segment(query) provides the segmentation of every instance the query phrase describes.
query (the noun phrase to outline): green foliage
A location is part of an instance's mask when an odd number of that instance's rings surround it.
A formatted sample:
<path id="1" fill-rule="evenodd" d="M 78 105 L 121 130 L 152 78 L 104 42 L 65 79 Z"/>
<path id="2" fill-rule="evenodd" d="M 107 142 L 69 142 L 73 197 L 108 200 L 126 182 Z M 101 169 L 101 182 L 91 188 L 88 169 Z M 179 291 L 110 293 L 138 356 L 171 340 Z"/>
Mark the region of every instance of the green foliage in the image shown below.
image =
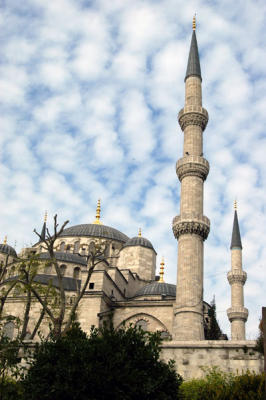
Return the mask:
<path id="1" fill-rule="evenodd" d="M 206 374 L 204 378 L 200 379 L 195 379 L 182 383 L 180 390 L 184 400 L 258 400 L 263 399 L 264 387 L 264 374 L 258 374 L 248 371 L 241 375 L 234 375 L 231 373 L 224 373 L 216 367 L 205 369 Z"/>
<path id="2" fill-rule="evenodd" d="M 41 344 L 35 353 L 33 361 L 23 383 L 25 391 L 24 400 L 55 400 L 59 399 L 70 400 L 94 400 L 110 398 L 114 400 L 149 400 L 153 399 L 166 400 L 178 399 L 178 392 L 182 379 L 175 371 L 173 362 L 165 363 L 159 359 L 161 338 L 159 333 L 147 333 L 135 327 L 123 328 L 116 330 L 106 327 L 92 330 L 89 338 L 79 327 L 75 322 L 66 335 Z"/>
<path id="3" fill-rule="evenodd" d="M 205 335 L 205 339 L 208 340 L 219 340 L 221 336 L 222 333 L 216 318 L 216 308 L 215 299 L 213 299 L 210 305 L 211 306 L 208 312 L 208 314 L 210 321 L 207 327 L 206 328 Z"/>
<path id="4" fill-rule="evenodd" d="M 256 350 L 262 354 L 264 355 L 264 334 L 262 328 L 262 321 L 261 319 L 259 326 L 259 335 L 256 341 L 256 345 L 255 350 Z"/>

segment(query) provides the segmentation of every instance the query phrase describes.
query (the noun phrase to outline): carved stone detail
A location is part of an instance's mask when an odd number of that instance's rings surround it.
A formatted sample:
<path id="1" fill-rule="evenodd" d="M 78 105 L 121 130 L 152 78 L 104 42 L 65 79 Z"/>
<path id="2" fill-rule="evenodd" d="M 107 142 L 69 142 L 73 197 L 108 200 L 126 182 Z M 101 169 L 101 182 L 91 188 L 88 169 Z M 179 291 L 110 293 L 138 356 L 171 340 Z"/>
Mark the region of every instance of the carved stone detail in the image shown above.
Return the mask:
<path id="1" fill-rule="evenodd" d="M 200 178 L 204 181 L 205 181 L 209 172 L 209 164 L 207 160 L 202 157 L 198 156 L 188 156 L 180 159 L 178 161 L 176 165 L 176 172 L 179 179 L 181 181 L 184 177 L 189 176 L 196 176 Z"/>
<path id="2" fill-rule="evenodd" d="M 178 121 L 183 132 L 185 128 L 190 125 L 196 125 L 201 127 L 202 131 L 204 131 L 207 125 L 208 121 L 208 111 L 201 107 L 195 107 L 195 110 L 191 110 L 187 108 L 182 109 L 179 113 L 178 116 Z"/>
<path id="3" fill-rule="evenodd" d="M 176 216 L 173 220 L 173 222 L 172 226 L 174 235 L 176 239 L 178 239 L 180 235 L 187 234 L 196 234 L 200 236 L 205 240 L 207 239 L 210 229 L 210 222 L 208 218 L 204 216 L 200 219 L 192 219 L 194 220 L 183 219 L 182 220 L 180 216 Z"/>
<path id="4" fill-rule="evenodd" d="M 227 278 L 230 285 L 232 285 L 234 283 L 241 283 L 243 285 L 245 284 L 247 277 L 247 276 L 246 272 L 242 271 L 229 271 L 227 274 Z"/>
<path id="5" fill-rule="evenodd" d="M 247 309 L 245 307 L 239 306 L 237 307 L 232 307 L 227 310 L 227 314 L 230 322 L 231 322 L 234 320 L 239 320 L 239 319 L 245 322 L 247 321 L 248 315 L 249 314 Z"/>

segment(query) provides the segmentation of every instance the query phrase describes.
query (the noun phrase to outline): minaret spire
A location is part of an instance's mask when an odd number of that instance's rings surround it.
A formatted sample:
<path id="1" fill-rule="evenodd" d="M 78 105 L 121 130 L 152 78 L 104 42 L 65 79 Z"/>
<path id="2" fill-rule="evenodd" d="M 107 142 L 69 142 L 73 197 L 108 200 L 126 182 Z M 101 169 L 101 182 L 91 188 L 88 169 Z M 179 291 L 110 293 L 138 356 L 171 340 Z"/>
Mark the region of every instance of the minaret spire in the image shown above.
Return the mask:
<path id="1" fill-rule="evenodd" d="M 196 76 L 202 79 L 201 76 L 201 72 L 199 56 L 198 49 L 196 34 L 196 18 L 194 15 L 193 20 L 193 22 L 192 27 L 193 25 L 193 30 L 191 40 L 190 50 L 188 60 L 187 68 L 186 72 L 185 81 L 190 76 Z"/>
<path id="2" fill-rule="evenodd" d="M 176 171 L 181 184 L 180 207 L 180 214 L 173 219 L 173 232 L 178 242 L 178 264 L 176 301 L 173 307 L 174 312 L 173 325 L 173 340 L 204 340 L 203 317 L 203 243 L 208 236 L 211 221 L 203 214 L 203 185 L 209 171 L 209 163 L 203 156 L 203 133 L 208 121 L 208 113 L 202 106 L 202 99 L 201 74 L 196 34 L 196 22 L 194 17 L 191 43 L 185 80 L 185 107 L 179 112 L 178 120 L 184 135 L 183 157 L 177 161 Z"/>
<path id="3" fill-rule="evenodd" d="M 248 310 L 244 306 L 244 294 L 243 287 L 245 283 L 247 278 L 247 274 L 243 271 L 242 266 L 242 248 L 240 232 L 238 221 L 236 200 L 235 202 L 234 207 L 234 218 L 232 234 L 231 247 L 230 245 L 231 253 L 231 271 L 228 272 L 227 277 L 228 281 L 231 286 L 231 307 L 227 311 L 228 318 L 231 323 L 231 340 L 245 340 L 245 323 L 248 317 Z"/>
<path id="4" fill-rule="evenodd" d="M 47 215 L 47 211 L 45 211 L 44 220 L 44 221 L 41 234 L 41 238 L 44 242 L 46 235 L 46 229 Z"/>

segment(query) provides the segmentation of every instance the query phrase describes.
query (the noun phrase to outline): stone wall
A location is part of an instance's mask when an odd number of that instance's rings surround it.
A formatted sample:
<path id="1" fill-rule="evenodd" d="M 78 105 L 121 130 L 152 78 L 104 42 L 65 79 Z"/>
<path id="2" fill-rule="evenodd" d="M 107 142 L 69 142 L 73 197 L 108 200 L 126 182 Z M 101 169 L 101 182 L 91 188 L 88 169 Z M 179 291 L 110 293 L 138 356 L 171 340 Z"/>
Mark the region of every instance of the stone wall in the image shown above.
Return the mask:
<path id="1" fill-rule="evenodd" d="M 258 373 L 263 371 L 263 366 L 264 360 L 262 355 L 254 350 L 256 341 L 171 341 L 163 341 L 161 357 L 166 361 L 173 359 L 176 363 L 176 371 L 186 380 L 193 378 L 198 378 L 203 376 L 204 372 L 201 367 L 210 367 L 217 366 L 222 370 L 226 372 L 240 373 L 247 370 L 254 371 Z"/>

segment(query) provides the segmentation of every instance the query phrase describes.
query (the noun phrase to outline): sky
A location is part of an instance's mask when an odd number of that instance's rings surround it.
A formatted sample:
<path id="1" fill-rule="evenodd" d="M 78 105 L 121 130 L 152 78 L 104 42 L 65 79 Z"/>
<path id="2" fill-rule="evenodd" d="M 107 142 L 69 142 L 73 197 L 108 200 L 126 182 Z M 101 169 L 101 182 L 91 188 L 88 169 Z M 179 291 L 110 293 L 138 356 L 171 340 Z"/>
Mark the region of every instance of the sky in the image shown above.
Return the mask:
<path id="1" fill-rule="evenodd" d="M 232 1 L 188 0 L 58 0 L 54 1 L 32 0 L 3 0 L 0 6 L 0 170 L 1 181 L 0 202 L 0 243 L 7 234 L 7 242 L 18 250 L 37 241 L 33 229 L 41 230 L 44 212 L 48 210 L 48 226 L 52 224 L 53 216 L 56 212 L 61 223 L 69 219 L 69 226 L 93 222 L 98 198 L 102 205 L 102 222 L 121 231 L 130 237 L 136 236 L 140 226 L 144 236 L 150 240 L 157 252 L 157 273 L 162 256 L 165 257 L 165 281 L 176 284 L 177 264 L 177 242 L 172 233 L 172 218 L 179 213 L 180 184 L 175 172 L 175 163 L 182 156 L 183 134 L 178 124 L 177 114 L 184 105 L 184 80 L 192 30 L 192 16 L 197 15 L 197 35 L 202 73 L 203 103 L 209 114 L 209 122 L 204 134 L 204 155 L 210 164 L 210 172 L 204 187 L 204 213 L 211 221 L 211 231 L 205 243 L 204 282 L 204 299 L 209 303 L 215 294 L 218 322 L 230 338 L 230 324 L 225 313 L 231 302 L 231 294 L 226 275 L 231 268 L 230 244 L 233 220 L 233 203 L 236 198 L 243 248 L 243 267 L 248 276 L 245 288 L 245 305 L 249 310 L 249 318 L 246 325 L 247 339 L 256 339 L 262 306 L 266 306 L 266 206 L 266 172 L 265 168 L 266 150 L 266 43 L 265 38 L 266 2 L 259 0 Z"/>

